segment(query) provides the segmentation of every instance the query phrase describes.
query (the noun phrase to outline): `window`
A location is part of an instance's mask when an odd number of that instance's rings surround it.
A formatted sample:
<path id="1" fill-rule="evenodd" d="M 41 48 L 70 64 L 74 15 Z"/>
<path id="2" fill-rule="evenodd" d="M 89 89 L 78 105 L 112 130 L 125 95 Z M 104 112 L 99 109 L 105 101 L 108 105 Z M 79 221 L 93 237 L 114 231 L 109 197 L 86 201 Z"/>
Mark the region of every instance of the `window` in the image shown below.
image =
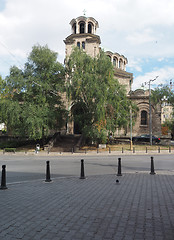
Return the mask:
<path id="1" fill-rule="evenodd" d="M 76 34 L 76 24 L 73 24 L 73 28 L 72 26 L 73 30 L 73 34 Z"/>
<path id="2" fill-rule="evenodd" d="M 123 69 L 123 62 L 121 58 L 119 61 L 119 68 L 122 69 Z"/>
<path id="3" fill-rule="evenodd" d="M 92 26 L 89 22 L 88 27 L 88 33 L 92 33 Z"/>
<path id="4" fill-rule="evenodd" d="M 111 56 L 107 55 L 107 58 L 108 56 L 111 62 Z"/>
<path id="5" fill-rule="evenodd" d="M 147 125 L 147 113 L 144 109 L 141 113 L 141 125 Z"/>
<path id="6" fill-rule="evenodd" d="M 86 33 L 85 32 L 85 26 L 84 22 L 81 22 L 80 25 L 80 34 Z"/>
<path id="7" fill-rule="evenodd" d="M 116 67 L 116 58 L 114 58 L 113 61 L 113 66 Z"/>
<path id="8" fill-rule="evenodd" d="M 77 42 L 77 47 L 80 48 L 80 42 Z"/>
<path id="9" fill-rule="evenodd" d="M 85 49 L 85 42 L 83 40 L 82 44 L 82 48 Z"/>
<path id="10" fill-rule="evenodd" d="M 96 57 L 96 47 L 94 47 L 94 57 Z"/>

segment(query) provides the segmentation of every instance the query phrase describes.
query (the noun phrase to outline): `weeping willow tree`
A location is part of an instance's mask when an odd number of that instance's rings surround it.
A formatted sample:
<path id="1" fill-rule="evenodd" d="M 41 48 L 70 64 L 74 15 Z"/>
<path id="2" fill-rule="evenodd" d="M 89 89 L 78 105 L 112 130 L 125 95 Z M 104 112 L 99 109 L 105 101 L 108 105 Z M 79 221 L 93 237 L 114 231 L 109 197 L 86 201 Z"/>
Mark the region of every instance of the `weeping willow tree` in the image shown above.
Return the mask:
<path id="1" fill-rule="evenodd" d="M 130 104 L 131 104 L 126 95 L 126 91 L 125 90 L 114 77 L 114 70 L 111 62 L 102 50 L 97 58 L 92 58 L 88 55 L 82 50 L 75 48 L 71 55 L 66 61 L 66 71 L 67 79 L 66 84 L 67 94 L 72 105 L 76 106 L 82 111 L 77 111 L 74 117 L 75 119 L 81 127 L 82 133 L 91 140 L 99 142 L 106 142 L 107 134 L 109 131 L 114 133 L 117 128 L 124 127 L 128 125 L 130 113 Z"/>
<path id="2" fill-rule="evenodd" d="M 30 54 L 23 70 L 21 70 L 15 66 L 11 67 L 9 76 L 6 77 L 6 79 L 1 81 L 1 91 L 0 110 L 1 122 L 4 122 L 8 129 L 8 133 L 14 136 L 19 136 L 28 137 L 31 139 L 40 139 L 44 136 L 48 135 L 50 129 L 60 129 L 64 123 L 65 116 L 66 112 L 61 100 L 61 92 L 64 91 L 64 67 L 57 60 L 57 53 L 52 51 L 46 46 L 45 47 L 38 45 L 33 47 L 32 51 Z"/>

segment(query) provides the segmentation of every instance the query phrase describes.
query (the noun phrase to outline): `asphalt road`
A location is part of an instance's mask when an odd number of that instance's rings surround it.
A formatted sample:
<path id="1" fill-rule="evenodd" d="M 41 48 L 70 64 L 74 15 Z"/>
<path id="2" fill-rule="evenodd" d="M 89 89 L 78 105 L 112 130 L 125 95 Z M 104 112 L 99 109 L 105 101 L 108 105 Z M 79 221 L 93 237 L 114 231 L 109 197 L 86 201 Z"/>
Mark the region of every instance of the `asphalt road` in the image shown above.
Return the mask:
<path id="1" fill-rule="evenodd" d="M 18 182 L 37 180 L 44 180 L 46 175 L 46 161 L 50 161 L 51 177 L 53 179 L 59 177 L 76 176 L 80 176 L 81 163 L 81 159 L 84 159 L 85 167 L 85 175 L 88 176 L 93 175 L 116 174 L 118 169 L 118 158 L 121 157 L 122 169 L 122 173 L 133 172 L 141 172 L 145 171 L 150 172 L 151 162 L 151 155 L 124 155 L 118 156 L 108 155 L 104 156 L 98 155 L 91 156 L 85 155 L 77 156 L 73 155 L 65 156 L 41 156 L 37 155 L 26 156 L 10 155 L 0 155 L 0 165 L 6 165 L 7 184 Z M 161 154 L 159 155 L 154 155 L 155 172 L 161 171 L 165 171 L 174 172 L 174 154 L 167 154 L 165 155 Z"/>

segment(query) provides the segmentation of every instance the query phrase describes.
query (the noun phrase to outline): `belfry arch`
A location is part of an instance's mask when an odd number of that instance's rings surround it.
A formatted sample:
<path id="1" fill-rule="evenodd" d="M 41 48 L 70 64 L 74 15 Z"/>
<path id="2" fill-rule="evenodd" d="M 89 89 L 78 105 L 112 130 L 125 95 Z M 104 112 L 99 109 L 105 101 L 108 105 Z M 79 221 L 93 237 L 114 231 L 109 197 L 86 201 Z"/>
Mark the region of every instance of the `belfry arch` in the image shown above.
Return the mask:
<path id="1" fill-rule="evenodd" d="M 88 33 L 92 34 L 93 33 L 93 29 L 94 27 L 91 21 L 90 23 L 89 21 L 88 26 Z"/>
<path id="2" fill-rule="evenodd" d="M 76 34 L 76 23 L 74 23 L 72 27 L 73 34 Z"/>
<path id="3" fill-rule="evenodd" d="M 86 33 L 85 32 L 85 22 L 80 22 L 79 24 L 80 30 L 80 34 Z"/>

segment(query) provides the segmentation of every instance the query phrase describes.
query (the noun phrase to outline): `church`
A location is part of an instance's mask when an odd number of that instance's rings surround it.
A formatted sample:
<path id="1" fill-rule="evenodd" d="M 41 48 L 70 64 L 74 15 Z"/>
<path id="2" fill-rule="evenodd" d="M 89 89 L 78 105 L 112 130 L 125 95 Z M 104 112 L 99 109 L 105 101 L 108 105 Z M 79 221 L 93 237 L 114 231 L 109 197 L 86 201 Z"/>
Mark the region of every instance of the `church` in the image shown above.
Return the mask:
<path id="1" fill-rule="evenodd" d="M 133 78 L 133 74 L 126 71 L 126 66 L 128 63 L 128 59 L 121 54 L 116 52 L 106 51 L 105 53 L 110 59 L 113 65 L 114 69 L 114 77 L 118 80 L 120 84 L 125 86 L 126 91 L 128 99 L 129 98 L 136 104 L 138 108 L 138 112 L 136 117 L 135 122 L 131 128 L 127 125 L 127 129 L 121 129 L 117 131 L 116 135 L 130 137 L 130 133 L 133 136 L 144 134 L 149 134 L 149 90 L 145 90 L 139 89 L 132 91 Z M 74 46 L 81 48 L 88 54 L 92 57 L 96 57 L 100 53 L 101 45 L 101 41 L 100 37 L 96 33 L 99 27 L 99 23 L 92 17 L 82 16 L 75 18 L 70 21 L 71 30 L 71 34 L 64 40 L 65 46 L 65 58 L 70 56 Z M 152 106 L 152 129 L 153 135 L 160 136 L 161 134 L 161 106 Z M 66 132 L 73 134 L 78 133 L 75 122 L 71 122 L 67 123 L 67 127 Z M 72 109 L 67 109 L 70 111 Z M 131 115 L 130 120 L 131 122 Z"/>

